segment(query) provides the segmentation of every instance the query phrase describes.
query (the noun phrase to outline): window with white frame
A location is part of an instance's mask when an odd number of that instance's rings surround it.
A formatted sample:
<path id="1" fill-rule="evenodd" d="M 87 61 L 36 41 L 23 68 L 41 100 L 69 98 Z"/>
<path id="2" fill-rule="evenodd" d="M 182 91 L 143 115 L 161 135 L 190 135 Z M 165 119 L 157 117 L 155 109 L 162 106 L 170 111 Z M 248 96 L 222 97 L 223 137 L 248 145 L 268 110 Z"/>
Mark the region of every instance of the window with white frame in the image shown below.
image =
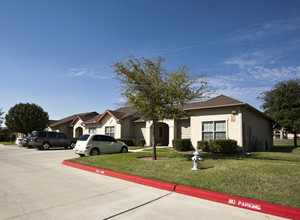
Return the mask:
<path id="1" fill-rule="evenodd" d="M 114 137 L 115 133 L 115 127 L 113 126 L 106 126 L 105 129 L 105 135 L 107 135 L 113 137 Z"/>
<path id="2" fill-rule="evenodd" d="M 210 121 L 206 122 L 202 122 L 202 140 L 219 139 L 226 139 L 226 121 Z"/>
<path id="3" fill-rule="evenodd" d="M 96 127 L 90 127 L 89 129 L 89 133 L 92 134 L 96 134 Z"/>

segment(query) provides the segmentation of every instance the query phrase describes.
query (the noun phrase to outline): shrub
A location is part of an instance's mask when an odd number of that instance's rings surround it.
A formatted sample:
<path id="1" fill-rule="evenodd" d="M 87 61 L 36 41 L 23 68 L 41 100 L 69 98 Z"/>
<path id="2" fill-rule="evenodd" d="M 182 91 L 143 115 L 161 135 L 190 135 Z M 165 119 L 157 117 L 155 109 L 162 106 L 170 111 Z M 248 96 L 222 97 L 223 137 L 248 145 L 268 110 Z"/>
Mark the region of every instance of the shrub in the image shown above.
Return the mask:
<path id="1" fill-rule="evenodd" d="M 116 139 L 123 142 L 128 146 L 134 146 L 134 143 L 132 139 L 124 138 L 119 138 L 121 139 Z"/>
<path id="2" fill-rule="evenodd" d="M 155 144 L 157 145 L 155 146 L 168 146 L 168 142 L 159 142 Z"/>
<path id="3" fill-rule="evenodd" d="M 293 149 L 291 153 L 294 154 L 300 154 L 300 147 L 296 147 L 298 148 Z"/>
<path id="4" fill-rule="evenodd" d="M 132 139 L 134 146 L 144 146 L 146 143 L 144 139 Z"/>
<path id="5" fill-rule="evenodd" d="M 120 139 L 116 139 L 123 142 L 128 146 L 144 146 L 146 142 L 145 141 L 144 139 L 138 139 L 122 138 L 118 138 Z"/>
<path id="6" fill-rule="evenodd" d="M 175 139 L 172 141 L 174 149 L 178 150 L 179 151 L 187 151 L 191 150 L 191 143 L 190 139 Z"/>
<path id="7" fill-rule="evenodd" d="M 237 147 L 237 141 L 229 139 L 225 140 L 221 140 L 215 139 L 217 140 L 210 140 L 209 145 L 209 150 L 214 153 L 223 153 L 227 154 L 234 153 L 236 151 Z"/>
<path id="8" fill-rule="evenodd" d="M 201 140 L 203 141 L 198 141 L 197 144 L 197 148 L 200 149 L 205 152 L 209 152 L 209 142 L 206 140 Z"/>

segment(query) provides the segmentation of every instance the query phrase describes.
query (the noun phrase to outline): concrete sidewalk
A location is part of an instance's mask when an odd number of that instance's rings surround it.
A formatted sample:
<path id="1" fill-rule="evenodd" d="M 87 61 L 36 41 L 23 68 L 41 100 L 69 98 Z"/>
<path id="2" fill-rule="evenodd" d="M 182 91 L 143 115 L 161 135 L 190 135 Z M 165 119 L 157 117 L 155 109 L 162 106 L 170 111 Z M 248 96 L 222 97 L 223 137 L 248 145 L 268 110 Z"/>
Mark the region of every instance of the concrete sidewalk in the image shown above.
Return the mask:
<path id="1" fill-rule="evenodd" d="M 213 202 L 141 185 L 134 183 L 89 172 L 62 165 L 61 163 L 64 159 L 77 157 L 72 150 L 56 149 L 45 151 L 39 151 L 35 149 L 29 149 L 16 146 L 0 146 L 0 219 L 59 219 L 146 219 L 283 219 L 278 217 Z"/>

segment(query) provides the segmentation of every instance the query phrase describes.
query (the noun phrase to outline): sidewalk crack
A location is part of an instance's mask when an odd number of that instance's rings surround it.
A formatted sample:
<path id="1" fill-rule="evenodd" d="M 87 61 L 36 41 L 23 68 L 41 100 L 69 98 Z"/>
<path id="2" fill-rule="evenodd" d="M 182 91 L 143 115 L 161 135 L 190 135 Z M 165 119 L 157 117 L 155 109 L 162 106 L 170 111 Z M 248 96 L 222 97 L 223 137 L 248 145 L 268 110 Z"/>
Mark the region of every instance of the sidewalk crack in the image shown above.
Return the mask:
<path id="1" fill-rule="evenodd" d="M 163 198 L 168 196 L 174 192 L 170 192 L 166 194 L 162 196 L 161 196 L 149 201 L 142 204 L 126 210 L 118 213 L 114 215 L 110 216 L 106 218 L 103 218 L 103 220 L 106 220 L 111 219 L 118 216 L 122 215 L 126 213 L 134 210 L 147 205 L 159 200 Z"/>

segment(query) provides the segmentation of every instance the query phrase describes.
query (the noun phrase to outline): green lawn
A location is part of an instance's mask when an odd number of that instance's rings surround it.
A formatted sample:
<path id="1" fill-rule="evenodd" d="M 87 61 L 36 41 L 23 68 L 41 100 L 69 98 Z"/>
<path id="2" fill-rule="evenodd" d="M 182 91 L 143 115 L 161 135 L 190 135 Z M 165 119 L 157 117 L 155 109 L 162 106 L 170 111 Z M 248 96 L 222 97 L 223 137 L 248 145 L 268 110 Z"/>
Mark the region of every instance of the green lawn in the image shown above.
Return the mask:
<path id="1" fill-rule="evenodd" d="M 281 140 L 279 139 L 275 139 L 273 144 L 274 145 L 271 149 L 272 152 L 290 152 L 294 149 L 293 146 L 294 143 L 292 139 L 285 139 Z M 297 140 L 298 147 L 300 145 L 299 140 Z"/>
<path id="2" fill-rule="evenodd" d="M 15 143 L 16 142 L 11 143 L 13 142 L 0 142 L 0 144 L 7 145 L 14 145 Z"/>
<path id="3" fill-rule="evenodd" d="M 130 150 L 135 150 L 142 149 L 145 147 L 141 146 L 128 146 L 129 151 Z"/>
<path id="4" fill-rule="evenodd" d="M 201 170 L 197 171 L 191 171 L 193 164 L 191 160 L 193 152 L 181 153 L 177 152 L 172 149 L 157 149 L 160 160 L 155 161 L 140 159 L 153 156 L 151 152 L 144 152 L 121 154 L 102 155 L 93 157 L 88 157 L 72 159 L 70 161 L 101 168 L 168 182 L 234 195 L 293 207 L 300 208 L 300 153 L 296 154 L 277 152 L 257 152 L 246 155 L 237 154 L 235 155 L 224 155 L 202 154 L 201 156 L 204 160 L 201 164 Z"/>

